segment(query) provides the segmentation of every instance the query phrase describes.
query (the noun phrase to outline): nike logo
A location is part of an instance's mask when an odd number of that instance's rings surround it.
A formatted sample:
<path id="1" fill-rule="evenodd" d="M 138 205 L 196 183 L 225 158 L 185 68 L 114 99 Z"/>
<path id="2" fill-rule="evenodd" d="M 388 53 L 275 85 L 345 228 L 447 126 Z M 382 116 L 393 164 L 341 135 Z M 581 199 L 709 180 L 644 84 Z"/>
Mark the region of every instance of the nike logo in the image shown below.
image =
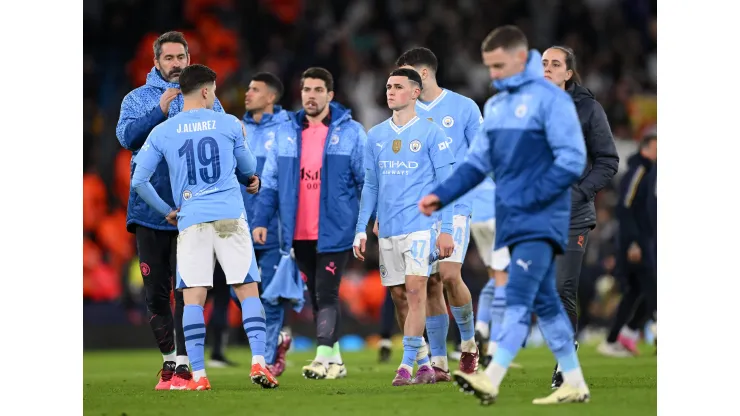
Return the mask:
<path id="1" fill-rule="evenodd" d="M 521 267 L 526 272 L 528 272 L 528 269 L 532 262 L 531 260 L 525 262 L 525 261 L 521 259 L 517 259 L 516 264 L 517 265 Z"/>
<path id="2" fill-rule="evenodd" d="M 288 137 L 286 138 L 289 142 L 294 143 L 295 143 L 295 139 L 291 137 Z"/>

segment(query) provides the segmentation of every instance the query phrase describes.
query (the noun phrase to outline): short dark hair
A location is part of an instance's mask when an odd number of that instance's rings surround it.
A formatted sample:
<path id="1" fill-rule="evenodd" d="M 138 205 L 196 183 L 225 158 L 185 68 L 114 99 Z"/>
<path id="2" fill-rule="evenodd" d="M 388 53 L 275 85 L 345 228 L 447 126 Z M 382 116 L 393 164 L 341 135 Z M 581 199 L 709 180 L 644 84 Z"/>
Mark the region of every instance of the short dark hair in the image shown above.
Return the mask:
<path id="1" fill-rule="evenodd" d="M 217 77 L 216 72 L 204 65 L 198 64 L 194 64 L 188 66 L 183 69 L 179 77 L 179 82 L 181 94 L 186 95 L 195 91 L 204 85 L 214 83 Z"/>
<path id="2" fill-rule="evenodd" d="M 483 41 L 481 45 L 481 52 L 491 52 L 499 48 L 502 48 L 508 50 L 518 47 L 528 48 L 528 41 L 526 35 L 517 26 L 511 25 L 505 25 L 497 28 L 490 32 Z"/>
<path id="3" fill-rule="evenodd" d="M 576 58 L 574 52 L 572 48 L 565 46 L 561 46 L 555 45 L 550 47 L 550 49 L 556 49 L 562 51 L 565 55 L 565 62 L 566 70 L 570 70 L 573 71 L 573 75 L 565 84 L 566 89 L 575 83 L 580 85 L 581 81 L 580 75 L 577 70 L 577 65 Z"/>
<path id="4" fill-rule="evenodd" d="M 284 92 L 284 87 L 282 83 L 279 78 L 275 75 L 271 73 L 267 72 L 261 72 L 256 74 L 252 77 L 252 81 L 256 81 L 264 83 L 275 92 L 276 96 L 275 102 L 278 102 L 282 96 Z"/>
<path id="5" fill-rule="evenodd" d="M 188 52 L 188 45 L 183 33 L 176 31 L 169 31 L 159 36 L 153 43 L 153 50 L 155 59 L 159 59 L 162 52 L 162 45 L 166 43 L 179 43 L 183 45 L 185 50 L 186 55 Z"/>
<path id="6" fill-rule="evenodd" d="M 330 92 L 334 90 L 334 82 L 332 74 L 324 68 L 318 67 L 311 67 L 304 71 L 301 77 L 301 89 L 303 86 L 304 80 L 308 78 L 324 80 L 327 91 Z"/>
<path id="7" fill-rule="evenodd" d="M 657 133 L 652 132 L 647 134 L 641 139 L 640 144 L 640 149 L 643 149 L 648 147 L 652 141 L 657 141 Z"/>
<path id="8" fill-rule="evenodd" d="M 420 89 L 422 88 L 422 82 L 420 74 L 416 71 L 412 69 L 406 68 L 399 68 L 392 71 L 389 75 L 389 77 L 396 76 L 401 76 L 406 77 L 412 82 L 417 83 Z"/>
<path id="9" fill-rule="evenodd" d="M 438 61 L 436 56 L 430 49 L 422 47 L 417 47 L 406 51 L 397 59 L 396 64 L 399 67 L 407 65 L 415 67 L 418 65 L 424 65 L 429 67 L 432 71 L 436 73 L 438 66 Z"/>

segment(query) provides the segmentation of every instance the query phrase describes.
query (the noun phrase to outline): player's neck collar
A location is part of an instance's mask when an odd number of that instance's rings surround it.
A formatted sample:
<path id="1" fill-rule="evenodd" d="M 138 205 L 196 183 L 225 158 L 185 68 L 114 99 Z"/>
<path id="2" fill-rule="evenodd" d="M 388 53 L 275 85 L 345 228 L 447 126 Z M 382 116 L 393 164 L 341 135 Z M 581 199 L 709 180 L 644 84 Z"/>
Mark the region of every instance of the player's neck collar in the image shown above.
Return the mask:
<path id="1" fill-rule="evenodd" d="M 421 100 L 417 100 L 417 105 L 421 108 L 427 111 L 428 111 L 435 107 L 447 94 L 447 90 L 443 88 L 442 87 L 442 91 L 440 95 L 436 97 L 433 101 L 428 104 L 423 103 Z"/>
<path id="2" fill-rule="evenodd" d="M 400 134 L 401 133 L 410 127 L 414 124 L 419 120 L 418 115 L 416 115 L 404 125 L 399 127 L 394 122 L 392 117 L 388 119 L 389 124 L 396 134 Z"/>

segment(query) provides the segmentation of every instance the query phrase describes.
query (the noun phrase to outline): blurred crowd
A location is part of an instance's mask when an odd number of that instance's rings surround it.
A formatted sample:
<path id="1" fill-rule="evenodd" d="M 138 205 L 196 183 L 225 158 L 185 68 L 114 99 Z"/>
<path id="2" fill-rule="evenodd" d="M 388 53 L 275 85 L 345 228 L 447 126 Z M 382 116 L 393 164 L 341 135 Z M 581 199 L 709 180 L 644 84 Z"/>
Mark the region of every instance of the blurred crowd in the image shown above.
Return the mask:
<path id="1" fill-rule="evenodd" d="M 656 125 L 656 2 L 647 0 L 458 0 L 311 0 L 159 0 L 84 0 L 84 225 L 84 302 L 107 302 L 120 306 L 134 317 L 143 309 L 142 286 L 133 237 L 125 228 L 126 205 L 128 198 L 131 154 L 120 146 L 114 134 L 122 99 L 129 91 L 141 85 L 153 64 L 152 41 L 164 31 L 179 30 L 186 34 L 193 63 L 204 63 L 218 72 L 218 97 L 227 112 L 241 117 L 244 112 L 244 94 L 252 74 L 265 70 L 279 75 L 286 88 L 281 104 L 290 111 L 300 108 L 299 73 L 311 66 L 323 66 L 333 73 L 336 84 L 336 100 L 352 109 L 354 118 L 368 128 L 391 115 L 385 103 L 384 84 L 398 54 L 413 46 L 427 46 L 440 58 L 439 85 L 471 97 L 481 106 L 491 94 L 487 70 L 480 63 L 480 42 L 491 29 L 504 24 L 516 24 L 527 33 L 532 47 L 542 50 L 556 43 L 574 48 L 583 84 L 592 91 L 605 109 L 620 152 L 620 172 L 637 146 L 636 141 Z M 590 313 L 594 326 L 608 322 L 618 298 L 609 275 L 614 266 L 613 236 L 618 225 L 614 220 L 615 182 L 597 197 L 598 225 L 591 235 L 581 280 L 597 294 Z M 347 310 L 359 320 L 376 321 L 385 294 L 377 277 L 377 255 L 368 262 L 350 264 L 340 293 Z M 476 295 L 488 277 L 475 250 L 469 250 L 462 276 Z"/>

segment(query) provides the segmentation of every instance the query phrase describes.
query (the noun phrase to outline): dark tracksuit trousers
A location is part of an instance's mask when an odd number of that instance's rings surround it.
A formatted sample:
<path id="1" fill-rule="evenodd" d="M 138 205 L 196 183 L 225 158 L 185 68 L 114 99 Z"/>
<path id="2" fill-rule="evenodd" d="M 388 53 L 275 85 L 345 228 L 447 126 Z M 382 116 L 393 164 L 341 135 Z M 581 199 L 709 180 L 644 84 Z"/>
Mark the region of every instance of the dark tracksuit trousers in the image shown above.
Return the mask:
<path id="1" fill-rule="evenodd" d="M 135 226 L 135 236 L 141 271 L 143 279 L 149 322 L 161 353 L 168 354 L 176 350 L 176 355 L 187 355 L 182 327 L 182 320 L 184 305 L 183 295 L 181 291 L 176 290 L 176 273 L 177 231 L 169 231 L 157 230 L 141 226 Z M 170 295 L 174 289 L 175 311 L 173 316 L 170 300 Z"/>
<path id="2" fill-rule="evenodd" d="M 293 247 L 296 261 L 301 272 L 305 273 L 307 280 L 307 285 L 311 299 L 317 331 L 317 345 L 332 347 L 339 337 L 340 320 L 341 316 L 339 298 L 339 292 L 340 280 L 350 256 L 351 250 L 329 253 L 317 253 L 317 240 L 294 240 Z"/>

